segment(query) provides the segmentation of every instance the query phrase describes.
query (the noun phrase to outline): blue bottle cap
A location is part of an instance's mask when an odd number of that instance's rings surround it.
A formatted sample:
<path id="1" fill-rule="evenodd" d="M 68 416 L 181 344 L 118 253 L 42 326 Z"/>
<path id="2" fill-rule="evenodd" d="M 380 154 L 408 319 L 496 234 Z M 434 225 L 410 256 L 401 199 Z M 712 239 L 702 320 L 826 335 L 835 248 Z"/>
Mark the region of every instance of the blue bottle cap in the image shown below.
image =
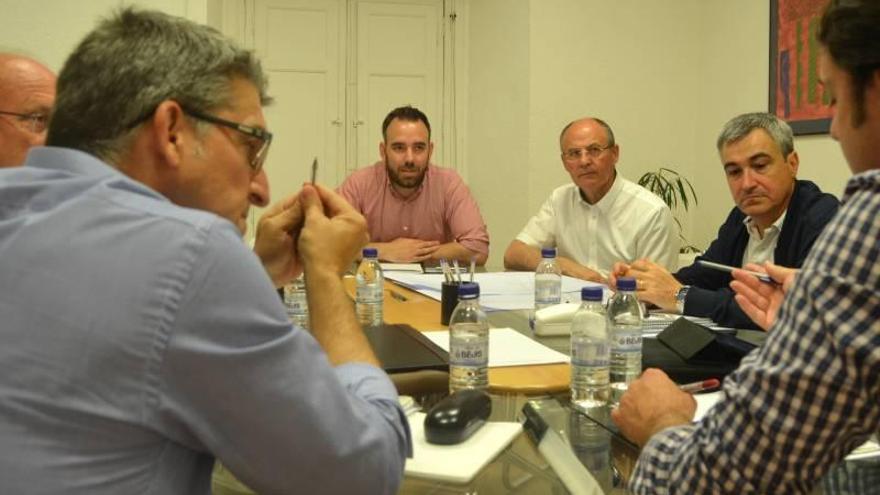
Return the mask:
<path id="1" fill-rule="evenodd" d="M 362 252 L 362 256 L 365 258 L 376 258 L 378 254 L 376 248 L 371 248 L 367 247 L 369 248 L 363 248 Z"/>
<path id="2" fill-rule="evenodd" d="M 556 257 L 556 248 L 554 247 L 551 247 L 547 248 L 542 248 L 541 252 L 543 258 L 552 258 Z"/>
<path id="3" fill-rule="evenodd" d="M 459 299 L 474 299 L 479 297 L 480 291 L 478 283 L 473 283 L 467 282 L 460 285 L 458 291 L 458 295 Z"/>
<path id="4" fill-rule="evenodd" d="M 594 286 L 583 286 L 581 292 L 581 301 L 602 301 L 603 297 L 603 288 Z"/>
<path id="5" fill-rule="evenodd" d="M 632 277 L 622 277 L 617 279 L 617 289 L 620 291 L 636 291 L 636 279 Z"/>

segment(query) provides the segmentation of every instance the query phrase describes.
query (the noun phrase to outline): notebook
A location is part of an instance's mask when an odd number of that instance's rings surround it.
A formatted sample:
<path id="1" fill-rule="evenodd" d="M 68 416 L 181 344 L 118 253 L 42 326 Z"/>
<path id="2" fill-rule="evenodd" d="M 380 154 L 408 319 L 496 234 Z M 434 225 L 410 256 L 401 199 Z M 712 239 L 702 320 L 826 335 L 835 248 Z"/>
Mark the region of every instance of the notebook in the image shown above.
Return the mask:
<path id="1" fill-rule="evenodd" d="M 423 335 L 420 331 L 407 324 L 384 324 L 380 326 L 364 327 L 364 332 L 383 368 L 388 374 L 423 370 L 436 370 L 448 372 L 448 353 Z"/>

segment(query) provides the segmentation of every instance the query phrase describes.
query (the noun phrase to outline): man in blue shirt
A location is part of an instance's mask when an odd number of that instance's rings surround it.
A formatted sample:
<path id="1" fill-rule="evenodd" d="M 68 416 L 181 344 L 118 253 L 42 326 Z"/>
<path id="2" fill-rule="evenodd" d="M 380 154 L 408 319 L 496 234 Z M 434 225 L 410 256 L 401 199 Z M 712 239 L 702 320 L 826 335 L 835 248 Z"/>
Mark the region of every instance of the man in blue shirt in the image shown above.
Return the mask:
<path id="1" fill-rule="evenodd" d="M 380 368 L 357 322 L 340 278 L 367 239 L 365 221 L 340 196 L 315 184 L 270 208 L 259 223 L 253 253 L 240 241 L 249 207 L 269 201 L 263 164 L 271 140 L 261 108 L 268 102 L 265 78 L 255 57 L 207 27 L 156 12 L 127 9 L 102 22 L 76 48 L 59 75 L 57 98 L 45 147 L 32 149 L 24 167 L 0 171 L 0 438 L 0 484 L 7 493 L 208 493 L 214 458 L 259 493 L 395 493 L 401 478 L 405 456 L 411 451 L 410 433 L 393 386 Z M 311 333 L 291 326 L 274 290 L 304 270 L 311 315 Z"/>
<path id="2" fill-rule="evenodd" d="M 636 493 L 810 493 L 815 484 L 847 454 L 880 429 L 880 264 L 876 263 L 880 245 L 880 4 L 874 0 L 832 0 L 821 20 L 818 35 L 820 43 L 819 74 L 833 105 L 831 136 L 838 140 L 854 176 L 848 182 L 840 211 L 822 233 L 798 274 L 767 264 L 767 272 L 783 287 L 759 284 L 741 271 L 735 271 L 737 298 L 749 315 L 763 326 L 772 325 L 765 346 L 744 358 L 739 368 L 725 379 L 721 399 L 699 423 L 691 423 L 695 409 L 694 398 L 680 390 L 660 370 L 648 370 L 632 384 L 611 416 L 626 436 L 644 446 L 629 487 Z"/>

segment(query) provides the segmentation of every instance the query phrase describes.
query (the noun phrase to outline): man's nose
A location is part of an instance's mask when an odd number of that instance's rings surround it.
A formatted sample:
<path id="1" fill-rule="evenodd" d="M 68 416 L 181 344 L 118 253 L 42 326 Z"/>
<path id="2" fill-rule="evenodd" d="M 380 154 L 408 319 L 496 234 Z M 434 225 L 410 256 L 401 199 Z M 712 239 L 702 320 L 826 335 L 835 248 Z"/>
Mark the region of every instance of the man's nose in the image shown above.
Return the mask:
<path id="1" fill-rule="evenodd" d="M 270 200 L 270 189 L 266 173 L 264 169 L 261 169 L 258 173 L 253 176 L 250 183 L 249 200 L 251 204 L 260 207 L 264 207 L 268 205 Z"/>
<path id="2" fill-rule="evenodd" d="M 752 189 L 756 184 L 754 174 L 748 167 L 743 170 L 742 181 L 742 187 L 746 189 Z"/>

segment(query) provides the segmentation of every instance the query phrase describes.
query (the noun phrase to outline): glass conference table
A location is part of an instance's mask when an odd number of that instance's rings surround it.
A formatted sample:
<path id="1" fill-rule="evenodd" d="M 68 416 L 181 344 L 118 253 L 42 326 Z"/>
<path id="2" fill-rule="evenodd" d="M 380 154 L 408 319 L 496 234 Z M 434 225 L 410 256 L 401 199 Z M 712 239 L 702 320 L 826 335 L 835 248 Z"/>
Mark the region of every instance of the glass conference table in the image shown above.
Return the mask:
<path id="1" fill-rule="evenodd" d="M 490 391 L 493 406 L 490 421 L 523 421 L 523 407 L 529 402 L 539 408 L 549 427 L 557 432 L 589 474 L 588 486 L 592 493 L 626 493 L 625 488 L 638 457 L 638 448 L 617 433 L 607 409 L 591 411 L 587 414 L 572 410 L 568 403 L 569 364 L 554 364 L 490 369 Z M 524 430 L 468 483 L 455 483 L 411 476 L 404 477 L 398 494 L 492 494 L 496 493 L 553 494 L 570 493 L 560 477 Z M 389 323 L 407 323 L 421 330 L 441 328 L 439 324 L 439 302 L 404 288 L 386 283 L 385 320 Z M 880 492 L 880 459 L 843 462 L 826 477 L 814 493 L 864 494 Z M 529 311 L 503 311 L 488 314 L 492 327 L 510 327 L 562 353 L 570 353 L 568 336 L 541 337 L 533 335 L 528 323 Z M 253 494 L 218 463 L 213 480 L 213 494 L 218 495 L 240 495 Z M 426 408 L 443 396 L 429 395 L 415 398 Z"/>

